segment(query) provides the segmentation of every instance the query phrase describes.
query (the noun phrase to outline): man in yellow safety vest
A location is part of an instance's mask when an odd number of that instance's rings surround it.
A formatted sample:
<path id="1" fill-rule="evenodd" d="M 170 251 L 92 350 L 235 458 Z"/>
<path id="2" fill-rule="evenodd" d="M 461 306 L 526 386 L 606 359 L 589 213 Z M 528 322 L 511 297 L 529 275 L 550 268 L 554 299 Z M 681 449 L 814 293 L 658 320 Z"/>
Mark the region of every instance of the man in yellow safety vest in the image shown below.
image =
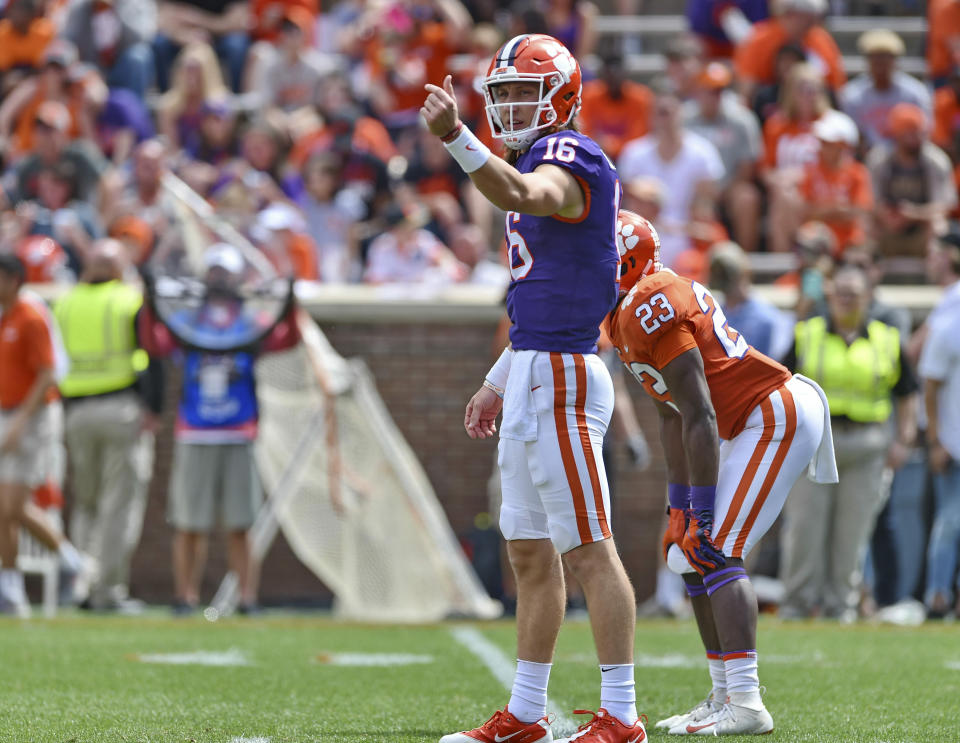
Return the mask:
<path id="1" fill-rule="evenodd" d="M 129 565 L 141 531 L 148 485 L 152 473 L 154 416 L 162 409 L 162 381 L 160 369 L 138 345 L 135 322 L 142 303 L 142 292 L 123 281 L 126 264 L 122 245 L 113 240 L 101 240 L 93 246 L 79 284 L 57 301 L 53 310 L 70 360 L 70 371 L 59 384 L 66 411 L 65 436 L 71 466 L 73 502 L 70 536 L 76 545 L 97 559 L 100 571 L 91 586 L 88 602 L 91 609 L 134 613 L 141 605 L 129 598 Z"/>
<path id="2" fill-rule="evenodd" d="M 916 432 L 917 381 L 913 370 L 903 352 L 899 329 L 868 317 L 872 288 L 863 267 L 849 264 L 838 267 L 828 292 L 828 314 L 796 323 L 795 344 L 783 362 L 792 370 L 817 381 L 825 391 L 829 402 L 839 477 L 837 484 L 817 484 L 802 478 L 796 483 L 784 508 L 780 571 L 787 596 L 779 609 L 783 617 L 806 617 L 814 614 L 846 620 L 855 619 L 862 579 L 861 561 L 877 517 L 888 494 L 891 472 L 905 463 Z"/>

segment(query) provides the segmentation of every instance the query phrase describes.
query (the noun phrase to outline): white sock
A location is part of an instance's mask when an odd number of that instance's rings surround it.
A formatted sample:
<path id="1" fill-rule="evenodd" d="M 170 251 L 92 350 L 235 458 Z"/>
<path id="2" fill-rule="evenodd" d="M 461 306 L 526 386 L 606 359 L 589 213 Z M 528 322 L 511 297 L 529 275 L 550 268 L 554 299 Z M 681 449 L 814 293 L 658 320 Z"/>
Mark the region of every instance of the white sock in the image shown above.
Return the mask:
<path id="1" fill-rule="evenodd" d="M 528 661 L 518 660 L 516 672 L 508 706 L 509 712 L 522 722 L 527 723 L 533 723 L 546 715 L 547 689 L 552 664 L 547 664 Z"/>
<path id="2" fill-rule="evenodd" d="M 757 655 L 756 651 L 744 651 L 727 654 L 724 659 L 724 667 L 726 678 L 727 690 L 731 703 L 741 706 L 754 707 L 758 705 L 763 706 L 760 700 Z"/>
<path id="3" fill-rule="evenodd" d="M 629 727 L 633 725 L 638 719 L 636 704 L 634 677 L 634 664 L 601 665 L 601 707 Z"/>
<path id="4" fill-rule="evenodd" d="M 20 570 L 4 568 L 0 572 L 0 591 L 6 599 L 15 604 L 19 604 L 26 603 L 26 598 L 23 574 Z"/>
<path id="5" fill-rule="evenodd" d="M 708 651 L 707 654 L 709 672 L 712 682 L 712 694 L 714 701 L 722 704 L 725 702 L 727 690 L 724 663 L 719 653 Z"/>
<path id="6" fill-rule="evenodd" d="M 58 553 L 61 561 L 66 568 L 72 572 L 77 573 L 83 569 L 83 559 L 79 552 L 68 540 L 64 539 L 60 544 L 58 548 Z"/>

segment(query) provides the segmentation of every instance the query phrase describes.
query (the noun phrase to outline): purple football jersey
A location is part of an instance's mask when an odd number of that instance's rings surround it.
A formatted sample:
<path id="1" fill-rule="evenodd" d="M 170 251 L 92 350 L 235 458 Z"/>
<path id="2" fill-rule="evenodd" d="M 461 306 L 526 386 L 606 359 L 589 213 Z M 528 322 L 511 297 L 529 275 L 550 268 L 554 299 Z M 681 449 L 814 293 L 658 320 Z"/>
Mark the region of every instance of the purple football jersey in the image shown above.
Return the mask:
<path id="1" fill-rule="evenodd" d="M 507 310 L 512 323 L 510 338 L 513 349 L 577 353 L 596 352 L 600 323 L 616 302 L 619 285 L 619 258 L 615 236 L 620 197 L 620 187 L 615 168 L 593 139 L 574 131 L 564 131 L 538 139 L 518 160 L 517 167 L 521 173 L 531 172 L 543 162 L 568 169 L 581 185 L 585 198 L 584 214 L 576 220 L 555 216 L 540 217 L 508 211 L 506 218 L 506 234 L 512 280 L 507 293 Z"/>

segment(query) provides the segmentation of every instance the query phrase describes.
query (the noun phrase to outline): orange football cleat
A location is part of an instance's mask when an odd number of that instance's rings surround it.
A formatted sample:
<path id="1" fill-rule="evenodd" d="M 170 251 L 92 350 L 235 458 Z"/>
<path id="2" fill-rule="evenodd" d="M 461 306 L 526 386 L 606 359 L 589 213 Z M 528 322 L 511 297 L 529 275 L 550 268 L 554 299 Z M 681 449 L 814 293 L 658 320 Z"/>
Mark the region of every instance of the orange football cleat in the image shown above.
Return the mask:
<path id="1" fill-rule="evenodd" d="M 574 714 L 591 714 L 593 719 L 578 728 L 578 732 L 569 738 L 561 739 L 556 743 L 564 743 L 568 741 L 578 743 L 644 743 L 647 739 L 644 726 L 645 718 L 641 717 L 632 726 L 628 726 L 602 708 L 596 714 L 589 710 L 574 710 Z"/>
<path id="2" fill-rule="evenodd" d="M 455 733 L 444 736 L 440 739 L 440 743 L 508 743 L 553 743 L 553 738 L 548 718 L 544 717 L 532 723 L 525 723 L 519 720 L 505 708 L 495 712 L 483 725 L 472 730 Z"/>

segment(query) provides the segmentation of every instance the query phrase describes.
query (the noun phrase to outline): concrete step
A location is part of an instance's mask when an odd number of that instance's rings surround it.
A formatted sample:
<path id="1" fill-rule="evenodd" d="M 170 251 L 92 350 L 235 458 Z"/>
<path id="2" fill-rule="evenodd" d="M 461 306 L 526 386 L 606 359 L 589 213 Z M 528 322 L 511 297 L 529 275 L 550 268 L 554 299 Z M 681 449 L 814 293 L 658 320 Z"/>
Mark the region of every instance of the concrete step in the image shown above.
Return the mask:
<path id="1" fill-rule="evenodd" d="M 625 61 L 626 69 L 632 78 L 642 81 L 647 81 L 664 72 L 664 60 L 661 54 L 654 53 L 628 55 Z M 926 63 L 924 57 L 908 56 L 899 60 L 899 68 L 904 71 L 921 79 L 926 78 Z M 866 60 L 860 56 L 843 56 L 844 66 L 848 76 L 852 78 L 866 70 Z"/>
<path id="2" fill-rule="evenodd" d="M 861 33 L 874 28 L 886 28 L 896 32 L 902 37 L 907 48 L 907 54 L 900 62 L 900 69 L 921 78 L 927 73 L 923 54 L 927 31 L 927 19 L 917 16 L 833 16 L 826 19 L 826 26 L 834 36 L 844 56 L 844 62 L 848 75 L 852 76 L 864 71 L 866 67 L 865 62 L 857 53 L 856 42 Z M 680 15 L 642 15 L 628 16 L 602 15 L 597 17 L 595 27 L 598 34 L 603 37 L 630 35 L 639 37 L 643 53 L 629 57 L 627 64 L 631 74 L 645 79 L 656 75 L 664 67 L 660 53 L 674 36 L 687 30 L 686 19 Z"/>

